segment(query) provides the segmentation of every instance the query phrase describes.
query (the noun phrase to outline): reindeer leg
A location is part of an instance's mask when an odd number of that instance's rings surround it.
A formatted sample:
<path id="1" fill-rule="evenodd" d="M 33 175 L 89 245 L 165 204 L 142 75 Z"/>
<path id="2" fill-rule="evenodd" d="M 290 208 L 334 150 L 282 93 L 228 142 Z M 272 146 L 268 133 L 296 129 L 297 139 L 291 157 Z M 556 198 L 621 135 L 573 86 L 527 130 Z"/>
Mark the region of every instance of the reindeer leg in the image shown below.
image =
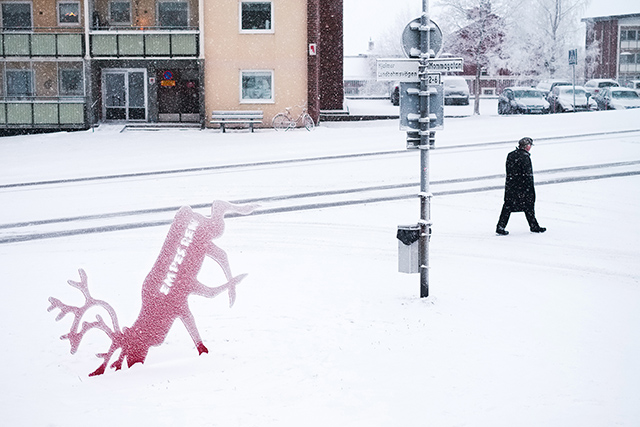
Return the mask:
<path id="1" fill-rule="evenodd" d="M 193 340 L 199 353 L 200 354 L 204 353 L 208 353 L 208 349 L 206 347 L 203 343 L 196 325 L 195 320 L 191 312 L 188 309 L 183 311 L 183 312 L 180 316 L 181 321 L 182 321 Z"/>

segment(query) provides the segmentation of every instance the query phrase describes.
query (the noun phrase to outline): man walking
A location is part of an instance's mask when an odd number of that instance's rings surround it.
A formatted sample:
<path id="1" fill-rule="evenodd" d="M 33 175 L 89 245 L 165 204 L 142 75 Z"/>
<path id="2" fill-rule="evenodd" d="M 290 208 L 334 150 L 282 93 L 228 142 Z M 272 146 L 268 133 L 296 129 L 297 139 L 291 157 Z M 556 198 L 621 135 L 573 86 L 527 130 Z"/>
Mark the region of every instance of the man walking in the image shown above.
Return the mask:
<path id="1" fill-rule="evenodd" d="M 524 137 L 519 142 L 518 148 L 508 154 L 506 162 L 506 176 L 504 202 L 502 210 L 496 229 L 497 235 L 506 235 L 510 233 L 505 229 L 512 212 L 524 212 L 530 228 L 531 232 L 540 233 L 545 232 L 546 228 L 540 227 L 535 217 L 535 194 L 533 172 L 532 165 L 529 152 L 534 141 L 528 137 Z"/>

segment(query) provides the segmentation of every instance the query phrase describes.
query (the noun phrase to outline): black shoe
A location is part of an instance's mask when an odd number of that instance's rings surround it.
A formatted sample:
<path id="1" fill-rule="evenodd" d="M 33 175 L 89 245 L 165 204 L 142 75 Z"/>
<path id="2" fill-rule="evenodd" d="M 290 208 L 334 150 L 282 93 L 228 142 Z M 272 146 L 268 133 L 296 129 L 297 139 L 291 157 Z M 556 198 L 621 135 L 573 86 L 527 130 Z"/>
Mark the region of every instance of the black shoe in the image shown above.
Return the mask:
<path id="1" fill-rule="evenodd" d="M 497 227 L 496 230 L 496 234 L 501 235 L 508 235 L 509 233 L 508 231 L 501 227 Z"/>
<path id="2" fill-rule="evenodd" d="M 546 228 L 542 227 L 537 227 L 533 228 L 530 228 L 531 232 L 538 233 L 544 233 L 546 230 Z"/>

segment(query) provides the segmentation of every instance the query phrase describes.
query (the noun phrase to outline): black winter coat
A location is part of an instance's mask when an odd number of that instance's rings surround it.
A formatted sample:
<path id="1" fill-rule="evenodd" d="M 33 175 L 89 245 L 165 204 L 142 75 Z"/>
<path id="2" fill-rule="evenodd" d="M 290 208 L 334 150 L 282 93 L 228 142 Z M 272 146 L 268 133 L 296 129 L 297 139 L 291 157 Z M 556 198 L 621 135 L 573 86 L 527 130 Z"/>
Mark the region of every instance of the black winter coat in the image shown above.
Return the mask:
<path id="1" fill-rule="evenodd" d="M 504 202 L 506 207 L 512 212 L 516 212 L 534 209 L 535 199 L 535 194 L 533 173 L 530 153 L 523 149 L 519 148 L 508 154 L 506 162 L 506 176 Z"/>

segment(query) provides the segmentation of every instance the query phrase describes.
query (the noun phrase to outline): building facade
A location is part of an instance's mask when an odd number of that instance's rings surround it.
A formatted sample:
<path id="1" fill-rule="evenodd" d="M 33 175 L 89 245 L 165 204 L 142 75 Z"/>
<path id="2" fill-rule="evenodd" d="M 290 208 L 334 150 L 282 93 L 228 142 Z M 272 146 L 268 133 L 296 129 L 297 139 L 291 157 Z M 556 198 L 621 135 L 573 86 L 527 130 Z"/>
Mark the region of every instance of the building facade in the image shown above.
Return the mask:
<path id="1" fill-rule="evenodd" d="M 582 20 L 586 25 L 586 40 L 587 62 L 585 79 L 589 80 L 593 78 L 609 78 L 617 80 L 623 85 L 632 80 L 640 80 L 640 13 L 600 17 L 586 18 Z"/>
<path id="2" fill-rule="evenodd" d="M 317 121 L 320 109 L 340 109 L 342 104 L 342 0 L 317 0 L 0 0 L 2 26 L 0 49 L 0 130 L 31 129 L 85 129 L 100 122 L 164 122 L 208 125 L 208 117 L 213 110 L 264 110 L 265 123 L 270 123 L 271 117 L 286 107 L 307 104 Z"/>

